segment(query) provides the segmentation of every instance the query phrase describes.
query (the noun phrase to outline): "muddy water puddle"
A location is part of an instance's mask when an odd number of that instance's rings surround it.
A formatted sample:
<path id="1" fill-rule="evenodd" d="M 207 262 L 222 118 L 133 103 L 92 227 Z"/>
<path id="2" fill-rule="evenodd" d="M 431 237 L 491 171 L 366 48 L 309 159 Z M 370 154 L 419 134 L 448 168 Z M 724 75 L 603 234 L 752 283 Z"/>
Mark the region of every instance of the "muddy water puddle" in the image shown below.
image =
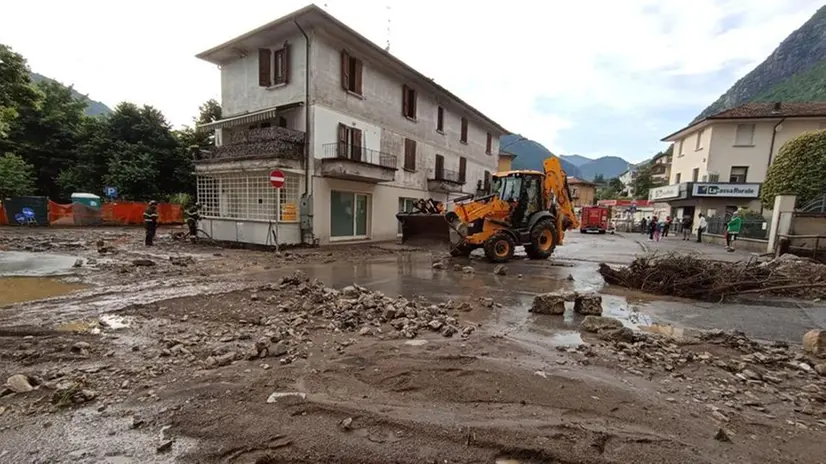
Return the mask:
<path id="1" fill-rule="evenodd" d="M 73 292 L 89 288 L 89 285 L 76 282 L 68 282 L 59 278 L 53 277 L 0 277 L 0 307 L 12 304 L 43 299 L 69 294 Z"/>
<path id="2" fill-rule="evenodd" d="M 63 275 L 68 274 L 77 260 L 77 257 L 72 256 L 48 253 L 42 253 L 11 251 L 0 252 L 0 276 L 30 276 L 28 277 Z"/>

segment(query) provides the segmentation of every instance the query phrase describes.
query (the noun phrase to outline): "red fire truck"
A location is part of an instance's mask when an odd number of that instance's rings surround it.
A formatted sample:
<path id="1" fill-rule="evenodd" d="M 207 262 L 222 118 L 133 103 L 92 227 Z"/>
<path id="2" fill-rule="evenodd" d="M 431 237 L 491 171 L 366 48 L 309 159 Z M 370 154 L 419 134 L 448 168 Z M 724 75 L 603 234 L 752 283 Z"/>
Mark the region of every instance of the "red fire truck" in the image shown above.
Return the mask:
<path id="1" fill-rule="evenodd" d="M 596 232 L 603 234 L 607 232 L 609 228 L 609 208 L 600 206 L 585 206 L 581 208 L 580 227 L 580 233 L 592 232 Z"/>

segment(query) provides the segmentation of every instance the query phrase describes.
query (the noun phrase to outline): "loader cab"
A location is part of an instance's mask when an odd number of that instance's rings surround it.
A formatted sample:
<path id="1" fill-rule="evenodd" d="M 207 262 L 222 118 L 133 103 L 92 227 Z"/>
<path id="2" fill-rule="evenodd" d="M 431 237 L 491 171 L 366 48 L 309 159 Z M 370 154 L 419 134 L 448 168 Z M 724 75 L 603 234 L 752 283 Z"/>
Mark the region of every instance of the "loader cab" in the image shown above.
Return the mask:
<path id="1" fill-rule="evenodd" d="M 500 174 L 494 177 L 491 193 L 501 200 L 514 205 L 511 216 L 511 223 L 515 225 L 526 224 L 529 218 L 533 213 L 547 208 L 542 190 L 544 175 L 538 172 L 530 171 L 517 171 Z"/>

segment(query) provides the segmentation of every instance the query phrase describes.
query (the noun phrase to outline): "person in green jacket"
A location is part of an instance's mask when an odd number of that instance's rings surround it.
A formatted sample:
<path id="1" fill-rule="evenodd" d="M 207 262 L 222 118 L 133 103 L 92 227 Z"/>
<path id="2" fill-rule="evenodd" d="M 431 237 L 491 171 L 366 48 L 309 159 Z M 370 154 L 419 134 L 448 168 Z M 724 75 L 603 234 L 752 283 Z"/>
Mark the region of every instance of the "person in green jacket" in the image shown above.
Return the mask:
<path id="1" fill-rule="evenodd" d="M 734 252 L 734 244 L 740 232 L 742 224 L 742 219 L 738 211 L 735 211 L 732 216 L 727 225 L 726 244 L 726 250 L 730 252 Z"/>

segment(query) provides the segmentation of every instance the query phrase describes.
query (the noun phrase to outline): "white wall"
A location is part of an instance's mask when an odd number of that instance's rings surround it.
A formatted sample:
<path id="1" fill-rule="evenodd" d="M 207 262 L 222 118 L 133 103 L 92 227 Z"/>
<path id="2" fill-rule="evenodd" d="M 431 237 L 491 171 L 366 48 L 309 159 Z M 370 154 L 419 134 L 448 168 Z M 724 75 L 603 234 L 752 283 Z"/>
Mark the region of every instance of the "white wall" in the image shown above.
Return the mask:
<path id="1" fill-rule="evenodd" d="M 299 225 L 295 223 L 267 223 L 269 222 L 229 219 L 202 219 L 199 224 L 199 228 L 206 232 L 215 240 L 223 241 L 248 243 L 260 245 L 275 245 L 271 236 L 271 228 L 276 231 L 279 245 L 297 244 L 301 243 Z"/>
<path id="2" fill-rule="evenodd" d="M 289 70 L 289 82 L 285 85 L 268 88 L 259 86 L 259 80 L 258 49 L 248 50 L 246 56 L 224 64 L 221 68 L 221 96 L 222 114 L 224 118 L 286 104 L 304 101 L 305 71 L 305 39 L 298 31 L 290 30 L 288 34 L 273 39 L 267 46 L 273 49 L 281 49 L 286 40 L 290 45 Z"/>

